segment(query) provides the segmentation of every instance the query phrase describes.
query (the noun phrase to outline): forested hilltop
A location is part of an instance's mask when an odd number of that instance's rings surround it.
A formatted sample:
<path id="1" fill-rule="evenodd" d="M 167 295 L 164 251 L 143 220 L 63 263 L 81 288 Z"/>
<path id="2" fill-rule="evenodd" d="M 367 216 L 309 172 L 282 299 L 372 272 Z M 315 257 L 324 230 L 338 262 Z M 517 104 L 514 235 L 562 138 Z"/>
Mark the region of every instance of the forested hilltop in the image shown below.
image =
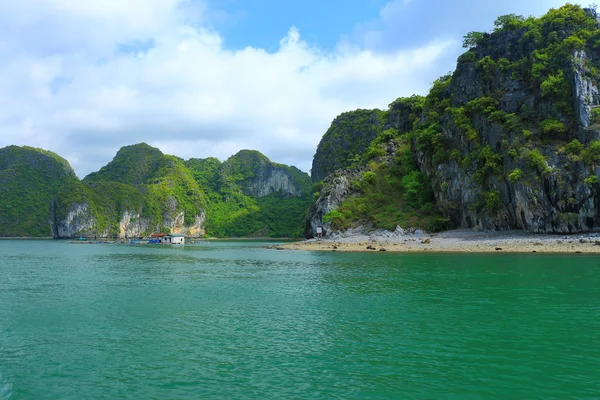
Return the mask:
<path id="1" fill-rule="evenodd" d="M 8 146 L 0 149 L 0 236 L 18 237 L 27 236 L 51 236 L 51 227 L 49 223 L 49 212 L 51 202 L 63 185 L 78 181 L 77 177 L 67 161 L 54 153 L 40 149 L 29 147 Z"/>
<path id="2" fill-rule="evenodd" d="M 128 238 L 155 232 L 183 233 L 189 236 L 233 237 L 242 236 L 300 237 L 303 229 L 302 222 L 310 203 L 310 177 L 296 168 L 274 163 L 259 152 L 244 149 L 224 162 L 213 158 L 184 160 L 173 156 L 163 154 L 160 150 L 143 143 L 121 148 L 113 160 L 104 167 L 79 181 L 66 160 L 53 153 L 39 149 L 11 146 L 0 149 L 0 236 L 52 236 L 58 238 L 85 236 Z"/>
<path id="3" fill-rule="evenodd" d="M 363 225 L 393 229 L 398 225 L 404 228 L 418 227 L 433 231 L 457 227 L 472 227 L 480 229 L 522 229 L 532 232 L 576 232 L 600 230 L 600 93 L 598 89 L 600 74 L 600 31 L 596 10 L 568 4 L 539 18 L 508 15 L 498 17 L 491 33 L 469 32 L 464 39 L 465 53 L 459 57 L 455 71 L 436 80 L 427 95 L 396 99 L 387 110 L 359 110 L 343 114 L 335 120 L 317 148 L 312 169 L 315 201 L 307 218 L 305 236 L 313 236 L 317 226 L 322 225 L 329 231 Z"/>

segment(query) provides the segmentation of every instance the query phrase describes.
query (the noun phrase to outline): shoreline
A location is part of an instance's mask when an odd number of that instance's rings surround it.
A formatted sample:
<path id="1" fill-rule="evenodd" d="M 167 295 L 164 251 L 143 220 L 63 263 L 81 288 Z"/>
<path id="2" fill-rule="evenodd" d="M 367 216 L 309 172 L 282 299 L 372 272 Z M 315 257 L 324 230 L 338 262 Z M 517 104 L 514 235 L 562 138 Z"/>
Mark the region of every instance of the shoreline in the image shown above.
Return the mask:
<path id="1" fill-rule="evenodd" d="M 277 250 L 328 251 L 351 252 L 440 253 L 537 253 L 560 254 L 600 254 L 600 234 L 569 234 L 565 235 L 531 234 L 520 231 L 478 232 L 470 230 L 454 230 L 435 234 L 404 234 L 395 232 L 377 231 L 368 235 L 364 234 L 336 235 L 332 238 L 326 238 L 319 241 L 313 239 L 274 246 Z"/>

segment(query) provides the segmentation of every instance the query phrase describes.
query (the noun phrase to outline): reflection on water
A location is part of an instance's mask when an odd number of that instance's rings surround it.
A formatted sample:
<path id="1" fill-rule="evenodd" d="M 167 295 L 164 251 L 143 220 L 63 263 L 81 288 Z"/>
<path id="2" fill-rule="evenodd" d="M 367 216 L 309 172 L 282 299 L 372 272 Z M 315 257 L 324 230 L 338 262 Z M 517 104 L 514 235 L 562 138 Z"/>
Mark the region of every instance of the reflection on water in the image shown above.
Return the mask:
<path id="1" fill-rule="evenodd" d="M 37 242 L 1 241 L 0 252 L 0 399 L 13 398 L 51 399 L 60 398 L 411 398 L 479 399 L 484 398 L 536 399 L 593 398 L 600 392 L 597 363 L 600 358 L 600 265 L 598 257 L 577 257 L 529 255 L 451 255 L 315 253 L 271 250 L 257 242 L 214 242 L 183 247 L 72 245 L 62 242 Z"/>

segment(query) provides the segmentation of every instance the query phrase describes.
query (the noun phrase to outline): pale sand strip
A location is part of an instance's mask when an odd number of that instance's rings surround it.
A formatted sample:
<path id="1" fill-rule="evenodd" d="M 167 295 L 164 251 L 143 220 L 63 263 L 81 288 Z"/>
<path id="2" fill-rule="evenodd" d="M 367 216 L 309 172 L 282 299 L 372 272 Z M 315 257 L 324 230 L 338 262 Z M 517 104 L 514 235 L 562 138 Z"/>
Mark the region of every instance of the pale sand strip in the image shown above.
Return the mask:
<path id="1" fill-rule="evenodd" d="M 544 235 L 526 234 L 522 232 L 501 232 L 481 233 L 464 230 L 456 230 L 434 235 L 425 234 L 420 236 L 404 235 L 395 237 L 367 236 L 353 236 L 334 240 L 324 239 L 318 242 L 314 239 L 275 246 L 276 249 L 294 250 L 327 251 L 352 251 L 427 252 L 499 253 L 505 252 L 516 253 L 600 253 L 600 235 Z"/>

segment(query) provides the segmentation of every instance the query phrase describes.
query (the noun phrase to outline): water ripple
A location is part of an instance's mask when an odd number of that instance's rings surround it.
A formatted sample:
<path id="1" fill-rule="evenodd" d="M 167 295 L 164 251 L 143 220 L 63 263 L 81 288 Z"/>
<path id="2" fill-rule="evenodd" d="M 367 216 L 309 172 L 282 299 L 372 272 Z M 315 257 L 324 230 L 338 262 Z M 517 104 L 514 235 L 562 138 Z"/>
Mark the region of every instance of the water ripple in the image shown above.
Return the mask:
<path id="1" fill-rule="evenodd" d="M 271 251 L 260 245 L 228 242 L 184 248 L 101 246 L 67 246 L 59 242 L 30 242 L 27 246 L 0 242 L 3 263 L 0 267 L 0 399 L 17 398 L 47 399 L 232 398 L 356 399 L 360 398 L 445 399 L 598 399 L 600 391 L 598 363 L 600 356 L 600 271 L 598 258 L 580 258 L 575 266 L 568 257 L 507 255 L 500 256 L 356 254 L 285 252 Z"/>

